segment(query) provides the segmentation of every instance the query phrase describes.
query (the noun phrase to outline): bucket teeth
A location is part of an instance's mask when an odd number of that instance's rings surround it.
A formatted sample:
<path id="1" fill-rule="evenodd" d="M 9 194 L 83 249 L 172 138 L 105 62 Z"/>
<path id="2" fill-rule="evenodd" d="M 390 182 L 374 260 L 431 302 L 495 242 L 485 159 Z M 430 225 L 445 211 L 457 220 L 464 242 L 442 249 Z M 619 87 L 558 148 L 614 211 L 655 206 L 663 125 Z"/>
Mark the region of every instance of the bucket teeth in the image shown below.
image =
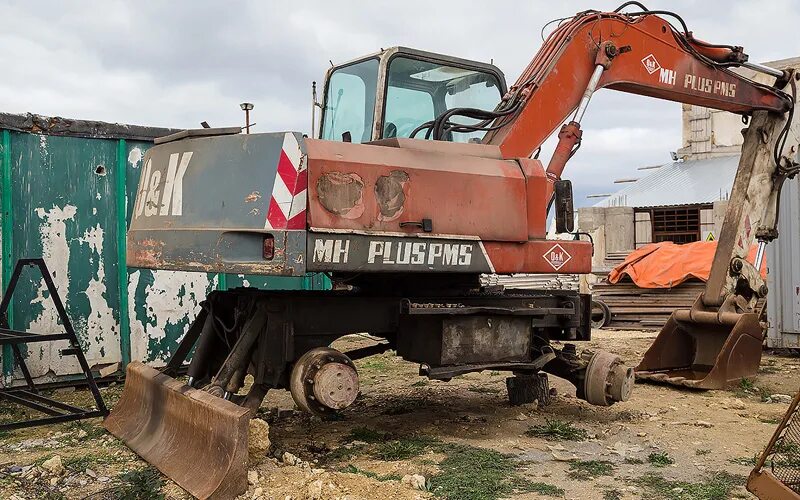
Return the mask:
<path id="1" fill-rule="evenodd" d="M 641 380 L 678 386 L 690 388 L 704 388 L 697 385 L 702 383 L 704 379 L 690 379 L 683 376 L 670 376 L 668 372 L 657 372 L 653 373 L 649 372 L 636 372 L 636 379 Z"/>
<path id="2" fill-rule="evenodd" d="M 188 386 L 140 363 L 135 362 L 128 365 L 123 395 L 103 424 L 106 429 L 124 442 L 141 457 L 197 498 L 234 498 L 246 491 L 249 413 L 247 409 Z"/>

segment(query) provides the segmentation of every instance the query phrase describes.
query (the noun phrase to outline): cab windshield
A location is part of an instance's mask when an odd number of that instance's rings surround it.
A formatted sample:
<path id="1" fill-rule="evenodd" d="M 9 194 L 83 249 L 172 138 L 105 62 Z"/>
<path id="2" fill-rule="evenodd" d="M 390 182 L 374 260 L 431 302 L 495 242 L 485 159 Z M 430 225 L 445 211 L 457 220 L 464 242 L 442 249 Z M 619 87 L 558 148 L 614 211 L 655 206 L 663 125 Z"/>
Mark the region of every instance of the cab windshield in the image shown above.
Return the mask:
<path id="1" fill-rule="evenodd" d="M 501 99 L 500 83 L 495 75 L 477 70 L 450 66 L 404 57 L 394 57 L 389 64 L 384 118 L 382 127 L 383 137 L 409 137 L 416 128 L 450 109 L 464 107 L 493 110 Z M 485 132 L 478 131 L 467 133 L 452 133 L 448 139 L 455 142 L 466 142 L 482 138 Z M 451 121 L 466 124 L 476 124 L 477 120 L 456 116 Z M 425 138 L 425 131 L 420 131 L 414 138 Z"/>
<path id="2" fill-rule="evenodd" d="M 442 64 L 400 55 L 390 58 L 385 77 L 384 109 L 379 111 L 381 123 L 377 130 L 377 138 L 410 137 L 416 128 L 450 109 L 463 107 L 493 110 L 501 100 L 501 84 L 497 76 L 492 73 L 473 68 Z M 378 59 L 369 59 L 335 69 L 331 74 L 327 88 L 323 113 L 321 139 L 362 143 L 372 140 L 380 64 Z M 467 142 L 481 139 L 485 132 L 478 131 L 467 133 L 454 132 L 448 135 L 447 140 L 458 142 Z M 457 115 L 451 121 L 468 125 L 479 121 Z M 421 131 L 414 136 L 421 139 L 425 138 L 425 131 Z"/>

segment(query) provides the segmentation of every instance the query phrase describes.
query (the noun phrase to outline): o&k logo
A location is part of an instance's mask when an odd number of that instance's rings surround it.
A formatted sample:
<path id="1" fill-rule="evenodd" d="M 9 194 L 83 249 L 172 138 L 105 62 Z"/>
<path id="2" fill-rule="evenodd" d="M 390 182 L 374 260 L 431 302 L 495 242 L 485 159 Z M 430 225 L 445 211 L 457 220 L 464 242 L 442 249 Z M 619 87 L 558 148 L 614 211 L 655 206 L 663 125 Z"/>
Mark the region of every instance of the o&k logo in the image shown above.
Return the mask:
<path id="1" fill-rule="evenodd" d="M 641 60 L 642 64 L 650 75 L 659 72 L 659 81 L 660 83 L 674 86 L 677 79 L 676 71 L 662 67 L 653 54 L 650 54 Z"/>
<path id="2" fill-rule="evenodd" d="M 543 257 L 554 270 L 557 271 L 561 269 L 572 257 L 560 244 L 556 244 L 546 252 Z"/>
<path id="3" fill-rule="evenodd" d="M 653 54 L 650 54 L 641 60 L 642 63 L 650 75 L 661 69 L 661 66 Z"/>
<path id="4" fill-rule="evenodd" d="M 137 195 L 134 215 L 135 219 L 142 215 L 149 217 L 155 215 L 167 216 L 165 215 L 182 216 L 183 179 L 194 152 L 188 152 L 171 154 L 168 162 L 167 169 L 162 178 L 162 170 L 152 169 L 152 160 L 148 158 L 142 177 Z"/>

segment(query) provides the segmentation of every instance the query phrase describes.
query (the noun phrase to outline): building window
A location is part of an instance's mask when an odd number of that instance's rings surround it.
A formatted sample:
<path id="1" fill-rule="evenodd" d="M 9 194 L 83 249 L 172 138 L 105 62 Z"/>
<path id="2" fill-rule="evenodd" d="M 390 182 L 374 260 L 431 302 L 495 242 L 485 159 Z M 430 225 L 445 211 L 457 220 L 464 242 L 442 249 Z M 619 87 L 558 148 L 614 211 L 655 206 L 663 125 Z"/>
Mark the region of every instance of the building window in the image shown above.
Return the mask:
<path id="1" fill-rule="evenodd" d="M 714 229 L 712 204 L 698 204 L 696 205 L 661 207 L 643 207 L 634 209 L 635 246 L 638 248 L 649 243 L 669 241 L 679 244 L 688 243 L 705 239 Z"/>
<path id="2" fill-rule="evenodd" d="M 679 207 L 655 208 L 651 209 L 652 233 L 652 241 L 656 242 L 671 241 L 677 244 L 689 243 L 700 240 L 701 233 L 700 214 L 701 206 L 684 206 Z"/>

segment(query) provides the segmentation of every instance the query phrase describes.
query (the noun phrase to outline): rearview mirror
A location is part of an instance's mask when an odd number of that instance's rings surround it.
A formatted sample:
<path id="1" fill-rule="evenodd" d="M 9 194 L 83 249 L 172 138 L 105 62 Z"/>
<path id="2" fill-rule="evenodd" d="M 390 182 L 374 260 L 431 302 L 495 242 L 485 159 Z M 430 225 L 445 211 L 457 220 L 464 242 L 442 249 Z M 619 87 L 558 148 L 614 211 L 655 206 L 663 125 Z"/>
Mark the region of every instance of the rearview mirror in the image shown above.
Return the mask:
<path id="1" fill-rule="evenodd" d="M 554 200 L 554 204 L 556 227 L 556 233 L 570 233 L 574 231 L 573 200 L 573 194 L 571 180 L 557 180 L 554 184 L 554 189 L 555 193 Z"/>

